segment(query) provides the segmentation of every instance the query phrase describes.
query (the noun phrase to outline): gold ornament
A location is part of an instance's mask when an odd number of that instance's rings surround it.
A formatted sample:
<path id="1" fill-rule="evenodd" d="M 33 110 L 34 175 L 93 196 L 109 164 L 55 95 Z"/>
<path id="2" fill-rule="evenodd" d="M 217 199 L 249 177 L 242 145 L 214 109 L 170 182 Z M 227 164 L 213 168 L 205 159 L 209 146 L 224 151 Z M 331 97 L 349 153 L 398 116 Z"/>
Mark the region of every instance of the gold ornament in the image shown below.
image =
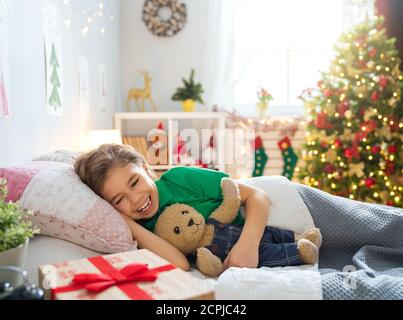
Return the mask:
<path id="1" fill-rule="evenodd" d="M 340 134 L 340 138 L 343 140 L 341 141 L 351 141 L 352 137 L 352 131 L 349 129 L 345 129 L 343 134 L 341 136 Z"/>
<path id="2" fill-rule="evenodd" d="M 394 107 L 396 106 L 397 100 L 393 97 L 389 99 L 388 102 L 389 106 Z"/>
<path id="3" fill-rule="evenodd" d="M 376 116 L 376 114 L 374 110 L 375 109 L 370 108 L 372 109 L 365 111 L 364 115 L 364 119 L 365 121 L 369 121 L 373 116 Z"/>
<path id="4" fill-rule="evenodd" d="M 337 152 L 335 150 L 331 149 L 326 152 L 326 156 L 329 162 L 334 163 L 336 161 L 337 157 Z"/>
<path id="5" fill-rule="evenodd" d="M 392 134 L 389 127 L 385 126 L 384 126 L 376 132 L 375 135 L 382 137 L 384 137 L 388 140 L 391 140 L 392 138 Z"/>
<path id="6" fill-rule="evenodd" d="M 355 164 L 351 163 L 349 166 L 348 176 L 351 177 L 354 175 L 355 175 L 360 178 L 363 177 L 364 173 L 363 169 L 364 169 L 365 166 L 364 163 Z"/>

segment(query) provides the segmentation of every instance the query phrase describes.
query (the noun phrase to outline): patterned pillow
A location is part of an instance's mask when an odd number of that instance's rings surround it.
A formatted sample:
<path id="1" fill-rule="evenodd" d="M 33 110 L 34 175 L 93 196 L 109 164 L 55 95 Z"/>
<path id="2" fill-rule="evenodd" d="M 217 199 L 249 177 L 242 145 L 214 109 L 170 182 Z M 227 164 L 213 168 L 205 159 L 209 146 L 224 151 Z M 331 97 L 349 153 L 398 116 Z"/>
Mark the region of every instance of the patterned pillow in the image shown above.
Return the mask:
<path id="1" fill-rule="evenodd" d="M 33 210 L 35 214 L 30 218 L 35 225 L 40 228 L 42 234 L 66 240 L 98 252 L 107 253 L 113 253 L 137 249 L 137 242 L 133 240 L 130 230 L 126 223 L 112 206 L 97 195 L 79 179 L 74 170 L 73 166 L 62 162 L 35 161 L 18 167 L 8 168 L 0 168 L 0 177 L 7 178 L 9 193 L 7 201 L 19 202 L 22 208 Z"/>

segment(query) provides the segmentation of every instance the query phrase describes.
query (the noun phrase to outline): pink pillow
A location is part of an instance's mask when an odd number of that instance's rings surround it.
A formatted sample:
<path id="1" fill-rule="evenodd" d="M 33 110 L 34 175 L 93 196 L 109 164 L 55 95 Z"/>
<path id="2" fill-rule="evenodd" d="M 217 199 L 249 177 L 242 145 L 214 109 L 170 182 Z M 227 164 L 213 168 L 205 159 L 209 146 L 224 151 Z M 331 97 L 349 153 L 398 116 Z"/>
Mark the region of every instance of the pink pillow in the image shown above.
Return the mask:
<path id="1" fill-rule="evenodd" d="M 7 200 L 15 202 L 19 201 L 22 208 L 35 211 L 34 215 L 30 218 L 35 225 L 41 229 L 41 234 L 63 239 L 93 250 L 104 253 L 113 253 L 137 249 L 137 242 L 133 240 L 129 227 L 116 210 L 107 202 L 98 196 L 86 185 L 77 176 L 72 165 L 60 162 L 35 161 L 18 167 L 8 168 L 0 168 L 0 177 L 6 178 L 8 182 L 9 195 Z"/>

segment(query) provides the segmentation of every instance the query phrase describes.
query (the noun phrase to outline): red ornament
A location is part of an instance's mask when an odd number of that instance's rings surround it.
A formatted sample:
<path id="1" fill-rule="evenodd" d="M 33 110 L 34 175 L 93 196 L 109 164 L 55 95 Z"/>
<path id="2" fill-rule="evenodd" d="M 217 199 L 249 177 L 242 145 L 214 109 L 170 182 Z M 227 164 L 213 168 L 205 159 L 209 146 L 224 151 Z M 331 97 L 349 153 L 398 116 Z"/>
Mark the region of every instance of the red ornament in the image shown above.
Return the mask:
<path id="1" fill-rule="evenodd" d="M 316 127 L 319 129 L 333 129 L 334 127 L 334 125 L 328 122 L 327 119 L 327 114 L 325 113 L 318 113 L 317 116 Z"/>
<path id="2" fill-rule="evenodd" d="M 365 122 L 361 125 L 361 130 L 366 132 L 369 133 L 374 131 L 377 127 L 377 122 L 374 120 L 370 120 Z M 366 128 L 365 129 L 365 130 L 362 129 Z"/>
<path id="3" fill-rule="evenodd" d="M 379 80 L 379 84 L 382 89 L 384 89 L 389 83 L 389 81 L 388 77 L 384 76 L 385 75 L 381 75 Z"/>
<path id="4" fill-rule="evenodd" d="M 354 141 L 361 142 L 367 137 L 368 133 L 367 131 L 358 131 L 360 132 L 356 132 L 354 137 Z"/>
<path id="5" fill-rule="evenodd" d="M 337 149 L 341 147 L 342 147 L 342 142 L 340 138 L 337 138 L 334 143 L 334 144 Z"/>
<path id="6" fill-rule="evenodd" d="M 378 145 L 376 145 L 371 148 L 371 152 L 374 154 L 378 154 L 381 150 L 381 147 Z"/>
<path id="7" fill-rule="evenodd" d="M 335 172 L 335 167 L 332 165 L 326 165 L 324 171 L 325 169 L 326 174 L 330 174 L 334 172 Z"/>
<path id="8" fill-rule="evenodd" d="M 374 58 L 377 54 L 377 49 L 376 48 L 372 48 L 369 52 L 369 56 L 372 58 Z"/>
<path id="9" fill-rule="evenodd" d="M 397 147 L 394 145 L 390 145 L 388 148 L 388 152 L 391 154 L 395 154 L 397 151 Z"/>
<path id="10" fill-rule="evenodd" d="M 377 101 L 379 100 L 380 96 L 379 92 L 374 91 L 371 95 L 371 100 L 373 101 Z"/>
<path id="11" fill-rule="evenodd" d="M 337 112 L 341 115 L 339 116 L 344 117 L 347 110 L 348 112 L 349 108 L 349 103 L 347 102 L 341 102 L 337 107 Z"/>
<path id="12" fill-rule="evenodd" d="M 333 93 L 330 89 L 326 89 L 323 94 L 324 94 L 325 97 L 330 98 L 333 94 Z"/>
<path id="13" fill-rule="evenodd" d="M 322 148 L 327 148 L 328 146 L 328 145 L 325 141 L 321 141 L 320 144 Z"/>
<path id="14" fill-rule="evenodd" d="M 394 206 L 395 205 L 394 201 L 390 200 L 388 200 L 386 204 L 389 206 Z"/>
<path id="15" fill-rule="evenodd" d="M 375 184 L 375 180 L 372 178 L 367 178 L 366 180 L 365 178 L 365 183 L 368 188 L 370 188 L 374 186 Z"/>
<path id="16" fill-rule="evenodd" d="M 352 143 L 354 144 L 349 148 L 345 149 L 344 152 L 345 157 L 351 160 L 354 158 L 358 160 L 360 159 L 359 153 L 358 146 L 356 143 Z"/>
<path id="17" fill-rule="evenodd" d="M 395 170 L 395 164 L 391 161 L 387 160 L 386 170 L 386 174 L 389 176 L 393 174 Z"/>

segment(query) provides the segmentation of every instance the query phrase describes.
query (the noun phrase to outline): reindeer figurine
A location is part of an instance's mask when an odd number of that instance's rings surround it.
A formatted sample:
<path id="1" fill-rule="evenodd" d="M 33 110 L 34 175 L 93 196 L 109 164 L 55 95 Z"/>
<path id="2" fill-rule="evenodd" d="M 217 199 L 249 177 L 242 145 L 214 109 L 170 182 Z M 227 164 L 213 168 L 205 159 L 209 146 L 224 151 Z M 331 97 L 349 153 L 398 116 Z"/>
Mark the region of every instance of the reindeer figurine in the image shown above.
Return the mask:
<path id="1" fill-rule="evenodd" d="M 129 91 L 128 97 L 126 102 L 126 106 L 127 112 L 130 112 L 130 100 L 134 100 L 138 111 L 140 111 L 144 112 L 145 111 L 144 104 L 145 100 L 148 100 L 152 106 L 155 113 L 157 109 L 152 99 L 151 94 L 151 81 L 152 79 L 147 71 L 140 70 L 138 71 L 144 78 L 145 87 L 140 89 L 141 88 L 134 88 Z M 141 102 L 141 110 L 140 109 L 138 101 L 140 100 Z"/>

